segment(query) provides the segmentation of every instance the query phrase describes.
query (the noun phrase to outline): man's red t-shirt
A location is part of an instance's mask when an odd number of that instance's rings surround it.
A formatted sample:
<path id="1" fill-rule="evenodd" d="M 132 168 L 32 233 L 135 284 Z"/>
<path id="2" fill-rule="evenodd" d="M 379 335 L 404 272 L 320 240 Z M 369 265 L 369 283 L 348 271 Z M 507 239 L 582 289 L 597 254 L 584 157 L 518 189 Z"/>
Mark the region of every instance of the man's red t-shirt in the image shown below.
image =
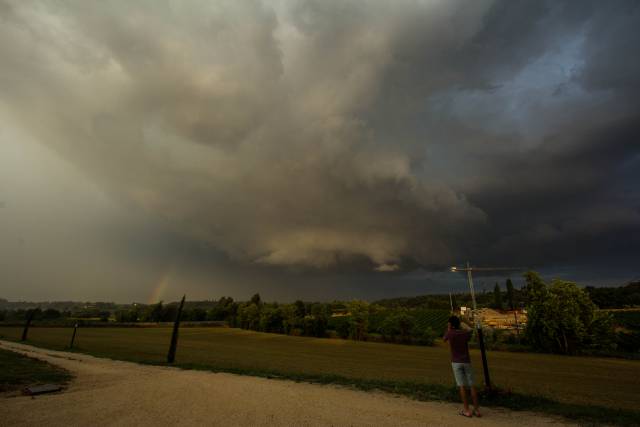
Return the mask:
<path id="1" fill-rule="evenodd" d="M 468 343 L 471 337 L 472 333 L 470 330 L 451 329 L 445 335 L 443 339 L 450 342 L 451 356 L 452 362 L 459 363 L 471 363 L 469 354 Z"/>

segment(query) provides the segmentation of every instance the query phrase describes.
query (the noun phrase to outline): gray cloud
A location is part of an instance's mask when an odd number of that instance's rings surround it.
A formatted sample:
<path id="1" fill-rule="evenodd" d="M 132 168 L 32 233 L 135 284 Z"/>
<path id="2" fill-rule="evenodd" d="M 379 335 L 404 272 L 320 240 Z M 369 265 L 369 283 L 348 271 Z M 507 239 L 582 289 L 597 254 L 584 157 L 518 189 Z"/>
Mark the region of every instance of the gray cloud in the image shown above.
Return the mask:
<path id="1" fill-rule="evenodd" d="M 68 162 L 124 212 L 107 217 L 120 237 L 112 239 L 133 256 L 148 253 L 150 266 L 169 257 L 158 255 L 153 236 L 212 248 L 219 262 L 255 268 L 352 269 L 393 276 L 418 265 L 438 267 L 469 258 L 488 263 L 529 263 L 572 262 L 578 257 L 637 252 L 640 223 L 637 89 L 640 64 L 632 52 L 638 40 L 639 9 L 634 2 L 615 2 L 615 6 L 583 2 L 446 1 L 364 2 L 301 1 L 291 2 L 1 2 L 0 13 L 0 120 L 18 128 Z M 136 225 L 152 223 L 140 249 L 135 243 Z M 602 245 L 602 241 L 615 237 L 616 244 Z M 82 215 L 69 209 L 64 216 Z M 9 208 L 13 202 L 0 194 Z"/>

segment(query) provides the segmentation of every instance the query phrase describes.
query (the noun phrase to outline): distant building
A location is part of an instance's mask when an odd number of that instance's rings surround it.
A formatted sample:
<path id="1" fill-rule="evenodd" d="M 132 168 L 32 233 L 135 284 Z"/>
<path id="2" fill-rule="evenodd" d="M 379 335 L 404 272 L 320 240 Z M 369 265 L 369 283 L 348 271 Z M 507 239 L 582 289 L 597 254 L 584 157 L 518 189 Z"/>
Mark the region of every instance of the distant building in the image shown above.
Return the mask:
<path id="1" fill-rule="evenodd" d="M 526 310 L 520 310 L 500 312 L 492 309 L 485 308 L 477 311 L 484 325 L 487 326 L 498 329 L 514 329 L 517 327 L 522 328 L 526 323 L 527 319 Z"/>

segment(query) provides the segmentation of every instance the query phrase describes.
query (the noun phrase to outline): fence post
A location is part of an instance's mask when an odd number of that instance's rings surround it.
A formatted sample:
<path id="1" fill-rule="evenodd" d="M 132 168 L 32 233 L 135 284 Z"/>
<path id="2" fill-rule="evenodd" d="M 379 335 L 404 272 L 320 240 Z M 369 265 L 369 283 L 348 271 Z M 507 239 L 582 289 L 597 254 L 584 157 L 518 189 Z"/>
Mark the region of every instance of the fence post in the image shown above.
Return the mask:
<path id="1" fill-rule="evenodd" d="M 179 327 L 181 315 L 186 295 L 183 295 L 174 323 L 172 335 L 171 342 L 167 358 L 167 363 L 173 363 L 175 359 L 175 355 L 177 346 L 178 334 Z"/>
<path id="2" fill-rule="evenodd" d="M 73 347 L 76 336 L 77 328 L 78 328 L 78 324 L 77 322 L 74 326 L 74 328 L 71 340 L 69 347 L 71 350 Z"/>
<path id="3" fill-rule="evenodd" d="M 32 309 L 27 312 L 27 316 L 21 339 L 21 341 L 25 341 L 27 340 L 28 330 L 31 322 L 35 314 L 35 309 Z"/>

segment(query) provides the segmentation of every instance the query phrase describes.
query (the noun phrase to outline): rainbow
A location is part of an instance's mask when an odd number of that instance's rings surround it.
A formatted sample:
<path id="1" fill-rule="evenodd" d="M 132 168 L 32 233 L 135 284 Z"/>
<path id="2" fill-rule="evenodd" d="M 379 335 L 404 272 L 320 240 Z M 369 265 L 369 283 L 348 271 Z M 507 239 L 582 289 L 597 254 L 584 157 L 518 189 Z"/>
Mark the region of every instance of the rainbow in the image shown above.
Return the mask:
<path id="1" fill-rule="evenodd" d="M 153 287 L 148 299 L 148 304 L 153 304 L 157 303 L 162 300 L 169 285 L 170 277 L 173 272 L 173 268 L 170 268 L 162 275 Z"/>

